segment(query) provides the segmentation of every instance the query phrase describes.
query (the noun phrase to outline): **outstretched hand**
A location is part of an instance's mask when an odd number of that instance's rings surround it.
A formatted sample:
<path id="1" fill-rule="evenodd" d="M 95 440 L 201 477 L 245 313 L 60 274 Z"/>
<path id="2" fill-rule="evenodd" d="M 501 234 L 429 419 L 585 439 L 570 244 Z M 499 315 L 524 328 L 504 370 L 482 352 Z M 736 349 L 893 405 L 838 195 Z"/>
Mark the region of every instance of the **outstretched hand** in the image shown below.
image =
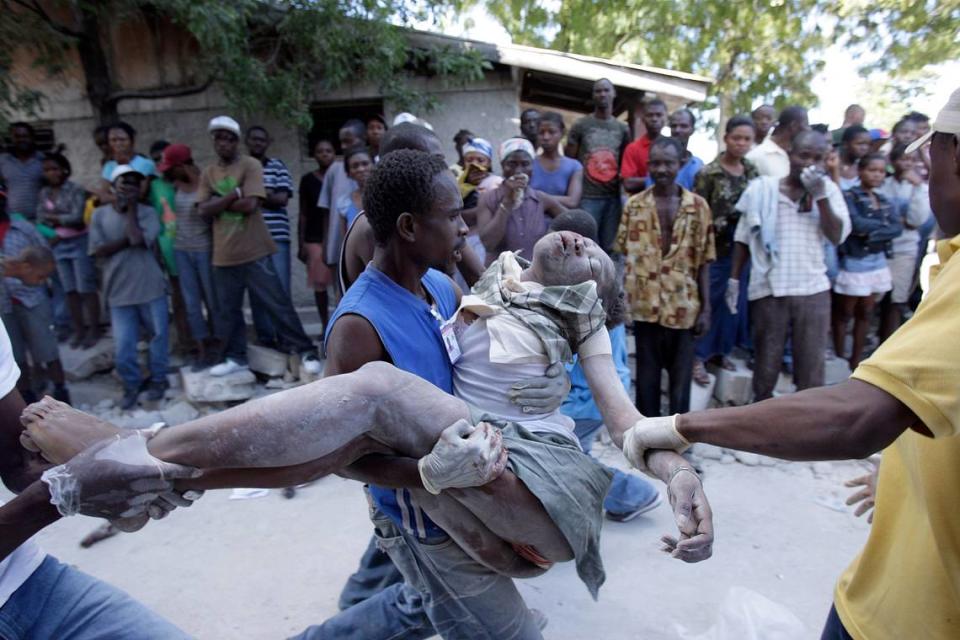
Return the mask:
<path id="1" fill-rule="evenodd" d="M 675 470 L 668 484 L 668 496 L 679 532 L 679 538 L 667 535 L 661 537 L 662 550 L 673 557 L 689 563 L 699 562 L 711 558 L 714 536 L 711 509 L 704 492 L 699 476 L 689 467 L 681 467 Z"/>
<path id="2" fill-rule="evenodd" d="M 862 487 L 860 490 L 853 494 L 846 500 L 846 504 L 851 506 L 857 504 L 857 506 L 854 511 L 854 515 L 858 517 L 867 514 L 867 522 L 872 524 L 876 497 L 876 490 L 879 466 L 875 466 L 872 472 L 845 482 L 845 487 Z"/>

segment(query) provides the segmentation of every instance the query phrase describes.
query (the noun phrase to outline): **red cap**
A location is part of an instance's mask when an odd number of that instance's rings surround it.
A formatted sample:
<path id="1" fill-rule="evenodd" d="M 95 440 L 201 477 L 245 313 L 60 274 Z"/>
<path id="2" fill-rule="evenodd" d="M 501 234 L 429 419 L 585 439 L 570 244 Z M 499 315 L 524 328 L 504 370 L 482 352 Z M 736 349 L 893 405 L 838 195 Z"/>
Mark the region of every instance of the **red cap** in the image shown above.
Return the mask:
<path id="1" fill-rule="evenodd" d="M 162 174 L 174 167 L 188 163 L 192 160 L 191 149 L 187 144 L 172 144 L 166 147 L 163 152 L 162 158 L 157 168 Z"/>

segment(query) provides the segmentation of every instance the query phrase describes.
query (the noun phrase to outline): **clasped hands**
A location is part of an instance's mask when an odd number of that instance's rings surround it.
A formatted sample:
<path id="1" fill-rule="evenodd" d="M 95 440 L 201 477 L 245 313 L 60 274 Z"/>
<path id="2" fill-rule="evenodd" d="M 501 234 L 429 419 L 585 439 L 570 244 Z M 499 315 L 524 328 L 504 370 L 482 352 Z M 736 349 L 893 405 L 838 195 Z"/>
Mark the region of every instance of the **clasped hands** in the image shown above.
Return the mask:
<path id="1" fill-rule="evenodd" d="M 174 486 L 175 480 L 199 477 L 201 470 L 160 460 L 149 453 L 147 443 L 156 431 L 146 429 L 128 431 L 99 440 L 68 460 L 45 471 L 40 480 L 48 486 L 52 502 L 63 517 L 78 514 L 109 519 L 121 531 L 135 531 L 145 526 L 149 519 L 161 519 L 177 507 L 189 506 L 203 494 L 198 491 L 177 492 Z"/>

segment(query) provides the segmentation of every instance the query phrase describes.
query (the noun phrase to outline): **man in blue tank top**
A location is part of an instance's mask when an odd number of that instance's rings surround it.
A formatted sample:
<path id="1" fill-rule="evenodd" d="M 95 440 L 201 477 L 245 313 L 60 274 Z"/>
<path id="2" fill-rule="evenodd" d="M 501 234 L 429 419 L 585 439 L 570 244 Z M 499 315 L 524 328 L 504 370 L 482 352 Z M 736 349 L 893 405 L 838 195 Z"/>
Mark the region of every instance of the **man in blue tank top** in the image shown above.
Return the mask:
<path id="1" fill-rule="evenodd" d="M 326 376 L 348 373 L 371 361 L 386 361 L 424 378 L 447 392 L 452 392 L 452 366 L 440 333 L 440 322 L 453 315 L 459 303 L 460 290 L 441 272 L 464 246 L 467 229 L 459 213 L 463 205 L 455 182 L 442 161 L 425 153 L 399 151 L 385 155 L 369 181 L 364 203 L 377 243 L 372 262 L 346 293 L 332 317 L 328 328 Z M 306 630 L 301 638 L 356 637 L 426 638 L 438 632 L 445 638 L 541 638 L 537 625 L 511 580 L 474 561 L 412 501 L 408 488 L 423 488 L 414 459 L 370 455 L 353 464 L 346 476 L 371 483 L 369 492 L 378 539 L 405 578 L 407 585 L 392 585 L 324 623 Z M 567 380 L 544 389 L 541 381 L 539 391 L 561 402 Z M 428 621 L 417 615 L 417 595 Z M 465 456 L 463 464 L 484 463 Z"/>

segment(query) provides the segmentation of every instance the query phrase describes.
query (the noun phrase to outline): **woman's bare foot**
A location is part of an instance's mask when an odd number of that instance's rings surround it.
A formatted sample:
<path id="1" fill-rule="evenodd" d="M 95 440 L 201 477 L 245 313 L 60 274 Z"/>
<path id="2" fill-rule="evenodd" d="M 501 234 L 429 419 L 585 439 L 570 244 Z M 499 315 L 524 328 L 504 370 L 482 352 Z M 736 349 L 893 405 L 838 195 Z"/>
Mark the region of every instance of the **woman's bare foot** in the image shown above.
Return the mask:
<path id="1" fill-rule="evenodd" d="M 74 408 L 46 395 L 43 399 L 26 407 L 21 416 L 21 422 L 26 430 L 21 437 L 21 444 L 29 450 L 41 453 L 45 459 L 56 464 L 62 464 L 95 442 L 122 432 L 120 428 Z"/>

